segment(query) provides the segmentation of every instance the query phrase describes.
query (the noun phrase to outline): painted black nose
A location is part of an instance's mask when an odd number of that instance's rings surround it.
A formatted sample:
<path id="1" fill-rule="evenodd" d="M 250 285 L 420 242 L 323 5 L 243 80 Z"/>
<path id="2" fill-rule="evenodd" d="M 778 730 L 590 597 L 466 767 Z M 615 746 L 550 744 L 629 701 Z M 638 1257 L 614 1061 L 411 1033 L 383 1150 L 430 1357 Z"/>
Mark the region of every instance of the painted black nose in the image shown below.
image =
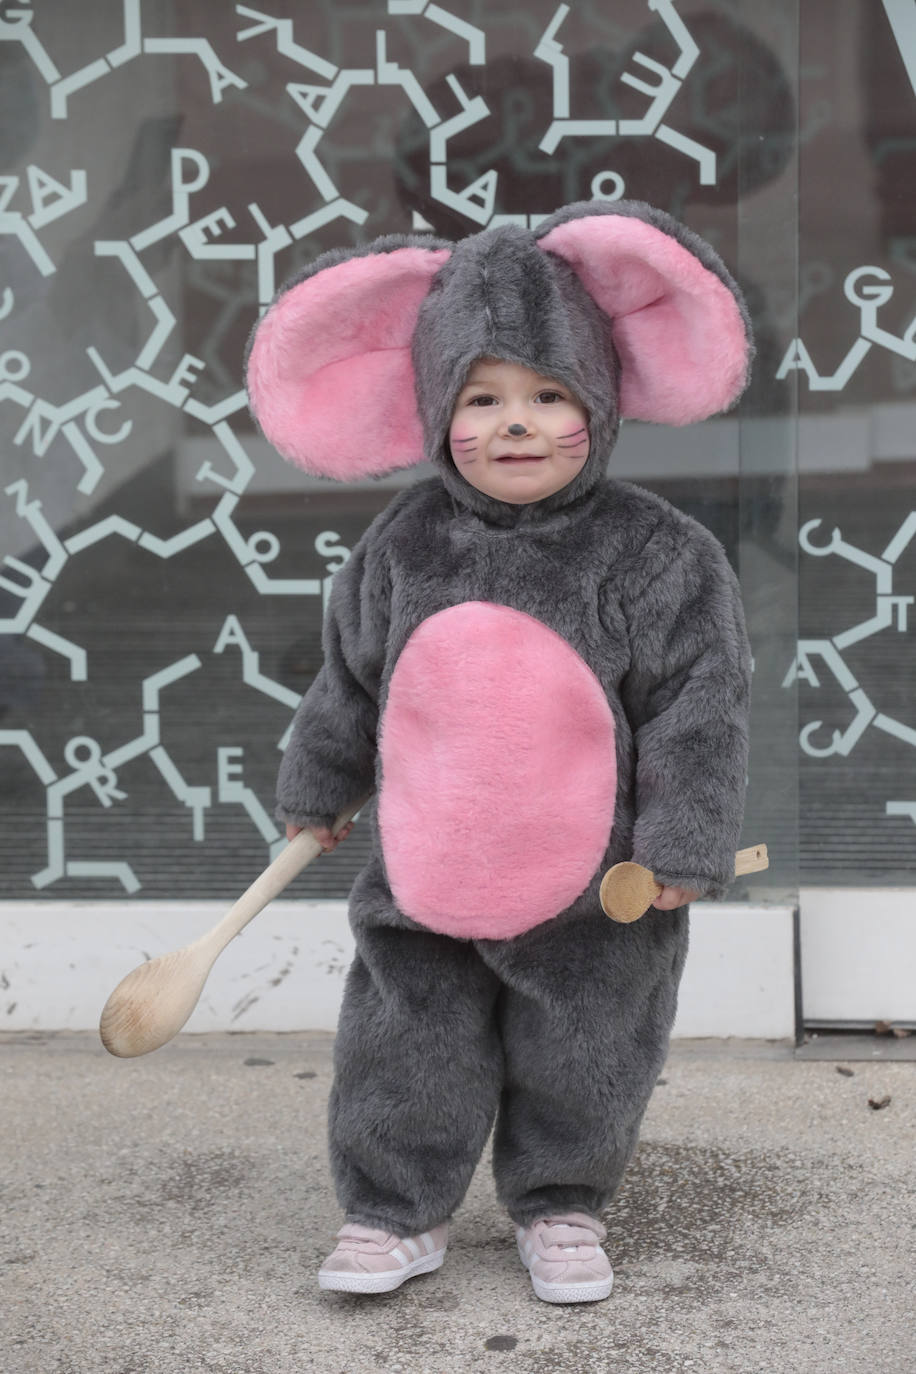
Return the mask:
<path id="1" fill-rule="evenodd" d="M 519 437 L 523 436 L 528 432 L 525 426 L 519 423 L 515 423 L 508 426 L 508 434 L 514 437 Z"/>

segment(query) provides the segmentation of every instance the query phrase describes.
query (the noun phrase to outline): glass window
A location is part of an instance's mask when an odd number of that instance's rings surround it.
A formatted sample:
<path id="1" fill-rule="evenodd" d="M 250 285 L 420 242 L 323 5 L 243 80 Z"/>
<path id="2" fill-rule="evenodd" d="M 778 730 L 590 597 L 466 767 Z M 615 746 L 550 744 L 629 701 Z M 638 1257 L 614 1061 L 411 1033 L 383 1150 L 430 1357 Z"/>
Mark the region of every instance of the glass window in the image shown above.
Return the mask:
<path id="1" fill-rule="evenodd" d="M 756 3 L 501 3 L 449 0 L 425 13 L 410 0 L 221 6 L 195 1 L 89 6 L 0 5 L 0 456 L 0 696 L 2 759 L 0 893 L 80 898 L 235 897 L 283 841 L 272 814 L 275 771 L 294 706 L 320 664 L 320 618 L 330 576 L 402 478 L 345 490 L 289 470 L 253 430 L 240 388 L 245 337 L 278 285 L 324 249 L 397 231 L 461 236 L 507 216 L 532 224 L 564 202 L 596 195 L 651 200 L 711 240 L 745 286 L 759 341 L 756 380 L 738 414 L 681 432 L 628 425 L 614 458 L 614 470 L 668 496 L 719 535 L 742 576 L 757 664 L 747 842 L 769 841 L 774 868 L 754 881 L 758 895 L 795 884 L 797 741 L 793 692 L 781 685 L 797 638 L 793 388 L 776 371 L 794 335 L 796 0 Z M 872 261 L 903 284 L 910 245 L 893 193 L 902 180 L 876 71 L 869 155 L 886 190 L 827 264 L 832 282 Z M 297 895 L 344 896 L 366 852 L 359 828 L 349 843 L 296 880 Z M 802 322 L 806 345 L 828 370 L 838 329 L 820 308 L 828 290 L 811 288 Z M 883 406 L 913 389 L 902 353 L 871 362 Z M 862 567 L 842 564 L 850 597 L 865 604 Z M 856 547 L 886 547 L 852 520 L 843 527 Z M 903 287 L 882 326 L 906 329 Z M 874 701 L 901 720 L 904 707 L 874 686 Z M 370 418 L 353 412 L 339 419 L 372 439 Z M 827 530 L 838 515 L 824 503 L 810 505 Z M 876 749 L 901 743 L 872 731 Z M 901 509 L 888 482 L 887 512 Z"/>
<path id="2" fill-rule="evenodd" d="M 786 666 L 785 683 L 799 692 L 802 878 L 807 885 L 911 885 L 916 839 L 916 733 L 913 587 L 916 570 L 916 316 L 914 312 L 916 158 L 913 119 L 916 90 L 916 38 L 906 6 L 807 0 L 801 9 L 799 329 L 780 363 L 779 375 L 798 385 L 800 493 L 800 640 L 798 653 Z"/>

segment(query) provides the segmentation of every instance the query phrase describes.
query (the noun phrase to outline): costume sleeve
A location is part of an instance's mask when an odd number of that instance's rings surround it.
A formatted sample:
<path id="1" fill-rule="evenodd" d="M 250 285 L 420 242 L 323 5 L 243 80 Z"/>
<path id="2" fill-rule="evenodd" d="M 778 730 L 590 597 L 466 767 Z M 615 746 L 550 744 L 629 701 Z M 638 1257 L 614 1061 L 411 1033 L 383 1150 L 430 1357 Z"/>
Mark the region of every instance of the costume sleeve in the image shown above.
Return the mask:
<path id="1" fill-rule="evenodd" d="M 281 762 L 277 786 L 277 818 L 300 825 L 330 825 L 343 808 L 374 790 L 379 691 L 383 668 L 390 606 L 390 581 L 379 527 L 385 523 L 385 515 L 371 525 L 354 549 L 347 563 L 335 574 L 323 629 L 323 665 L 297 709 L 289 742 Z"/>
<path id="2" fill-rule="evenodd" d="M 737 581 L 719 542 L 695 521 L 661 528 L 650 540 L 640 561 L 643 576 L 629 587 L 624 606 L 630 630 L 631 665 L 622 687 L 623 704 L 633 729 L 636 758 L 634 860 L 650 869 L 660 884 L 691 888 L 708 897 L 721 897 L 734 880 L 735 853 L 742 824 L 746 786 L 750 684 L 750 653 Z"/>

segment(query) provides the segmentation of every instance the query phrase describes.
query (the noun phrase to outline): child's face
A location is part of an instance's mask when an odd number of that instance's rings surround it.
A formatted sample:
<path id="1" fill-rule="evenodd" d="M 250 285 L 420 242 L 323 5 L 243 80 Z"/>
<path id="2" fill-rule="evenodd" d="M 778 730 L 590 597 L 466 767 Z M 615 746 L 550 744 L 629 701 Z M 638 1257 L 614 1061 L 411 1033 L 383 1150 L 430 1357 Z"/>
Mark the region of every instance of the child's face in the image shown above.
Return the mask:
<path id="1" fill-rule="evenodd" d="M 570 483 L 584 466 L 590 449 L 585 411 L 566 386 L 518 364 L 482 358 L 474 364 L 458 397 L 449 431 L 450 452 L 458 470 L 471 485 L 490 496 L 516 505 L 544 500 Z"/>

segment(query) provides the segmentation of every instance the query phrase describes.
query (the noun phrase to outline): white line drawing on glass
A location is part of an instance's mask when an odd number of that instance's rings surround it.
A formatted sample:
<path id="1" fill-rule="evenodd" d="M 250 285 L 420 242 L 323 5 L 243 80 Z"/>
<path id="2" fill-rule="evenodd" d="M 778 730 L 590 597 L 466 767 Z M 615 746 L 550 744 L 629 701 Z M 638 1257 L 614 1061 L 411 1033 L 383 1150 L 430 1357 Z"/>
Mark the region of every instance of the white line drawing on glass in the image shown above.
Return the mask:
<path id="1" fill-rule="evenodd" d="M 129 894 L 142 887 L 130 864 L 65 860 L 63 797 L 88 784 L 105 808 L 128 795 L 117 787 L 117 768 L 147 752 L 176 798 L 192 810 L 194 841 L 204 840 L 203 812 L 211 806 L 211 788 L 188 785 L 159 739 L 158 698 L 162 688 L 202 666 L 198 655 L 190 655 L 144 680 L 141 685 L 144 726 L 142 735 L 103 756 L 96 740 L 88 736 L 73 737 L 66 746 L 65 756 L 73 771 L 60 780 L 29 731 L 0 731 L 0 745 L 18 746 L 47 790 L 48 863 L 32 880 L 34 887 L 44 888 L 64 877 L 108 877 L 117 879 Z M 170 541 L 158 541 L 118 515 L 109 517 L 61 544 L 41 517 L 39 501 L 28 502 L 27 484 L 22 480 L 6 490 L 17 496 L 18 512 L 28 518 L 49 553 L 41 574 L 13 557 L 4 561 L 24 578 L 21 583 L 0 577 L 0 586 L 22 596 L 23 605 L 17 618 L 0 622 L 0 633 L 24 631 L 31 639 L 70 659 L 72 681 L 85 681 L 89 677 L 86 650 L 30 621 L 69 556 L 114 533 L 143 545 L 164 558 L 189 545 L 195 526 Z M 235 761 L 244 751 L 238 746 L 217 747 L 218 802 L 243 806 L 268 845 L 272 859 L 285 842 L 254 792 L 238 781 L 239 766 Z M 260 654 L 252 648 L 236 614 L 226 616 L 212 652 L 221 655 L 229 645 L 240 648 L 243 683 L 295 710 L 300 695 L 260 672 Z M 334 574 L 351 553 L 334 531 L 321 531 L 314 540 L 317 554 L 326 561 L 326 577 L 285 582 L 266 578 L 254 579 L 260 592 L 320 595 L 326 604 Z M 262 530 L 244 542 L 226 517 L 231 539 L 239 541 L 241 555 L 259 540 L 272 541 L 269 556 L 273 558 L 279 546 L 274 535 Z M 286 749 L 293 716 L 277 744 L 278 751 Z M 264 559 L 257 549 L 252 557 Z"/>
<path id="2" fill-rule="evenodd" d="M 429 20 L 465 39 L 468 43 L 469 61 L 471 65 L 483 65 L 486 59 L 485 54 L 486 37 L 484 31 L 475 25 L 460 19 L 427 0 L 388 0 L 388 13 L 392 15 L 422 15 Z"/>
<path id="3" fill-rule="evenodd" d="M 916 0 L 883 0 L 884 8 L 908 75 L 914 94 L 916 94 Z"/>
<path id="4" fill-rule="evenodd" d="M 31 204 L 31 213 L 26 214 L 21 210 L 8 208 L 20 191 L 21 179 L 16 175 L 0 175 L 0 235 L 11 234 L 17 237 L 41 274 L 47 276 L 52 275 L 56 268 L 34 231 L 85 205 L 88 200 L 88 178 L 84 169 L 69 169 L 70 186 L 65 185 L 35 164 L 29 164 L 25 170 Z M 0 21 L 0 40 L 4 37 L 2 21 Z M 9 311 L 5 308 L 0 318 Z"/>
<path id="5" fill-rule="evenodd" d="M 448 140 L 492 113 L 482 96 L 470 98 L 453 75 L 445 78 L 460 108 L 448 119 L 438 112 L 413 72 L 389 58 L 386 31 L 376 30 L 376 69 L 342 69 L 298 44 L 293 37 L 293 20 L 273 17 L 249 6 L 236 4 L 236 13 L 256 23 L 236 34 L 239 43 L 273 32 L 279 52 L 315 73 L 326 85 L 287 83 L 286 91 L 311 122 L 296 149 L 296 155 L 327 205 L 287 228 L 298 239 L 342 215 L 362 224 L 367 214 L 344 198 L 318 157 L 317 146 L 349 90 L 355 85 L 399 85 L 429 131 L 430 196 L 481 227 L 517 221 L 535 228 L 548 212 L 517 215 L 494 214 L 499 172 L 492 167 L 458 191 L 448 183 Z M 648 109 L 640 119 L 590 121 L 570 119 L 569 61 L 555 36 L 571 8 L 561 3 L 534 50 L 534 56 L 554 67 L 552 120 L 540 144 L 540 150 L 552 155 L 564 138 L 574 136 L 642 135 L 657 138 L 697 162 L 701 185 L 716 184 L 716 153 L 663 122 L 700 52 L 672 0 L 647 0 L 648 8 L 657 13 L 677 45 L 678 56 L 670 68 L 638 51 L 633 58 L 645 75 L 624 73 L 620 80 L 649 97 Z M 423 0 L 388 0 L 388 14 L 432 21 L 468 40 L 470 64 L 483 64 L 487 51 L 484 31 Z M 616 201 L 626 192 L 623 178 L 611 169 L 593 176 L 590 188 L 592 195 Z M 263 306 L 270 299 L 260 295 Z"/>
<path id="6" fill-rule="evenodd" d="M 800 337 L 791 341 L 776 373 L 777 380 L 782 380 L 793 370 L 804 371 L 811 391 L 841 391 L 873 346 L 881 347 L 911 362 L 916 362 L 916 314 L 902 335 L 897 335 L 881 327 L 877 320 L 878 309 L 890 301 L 895 291 L 889 272 L 878 266 L 862 265 L 849 272 L 844 281 L 844 295 L 859 311 L 859 336 L 833 374 L 820 375 Z"/>
<path id="7" fill-rule="evenodd" d="M 845 730 L 833 729 L 825 743 L 814 738 L 825 728 L 821 719 L 812 720 L 802 728 L 799 739 L 801 749 L 811 757 L 848 756 L 871 726 L 916 748 L 916 730 L 878 710 L 844 660 L 841 651 L 885 630 L 891 629 L 899 633 L 907 633 L 909 608 L 916 602 L 916 597 L 894 592 L 894 566 L 916 535 L 916 510 L 909 513 L 883 552 L 876 556 L 847 542 L 839 528 L 834 528 L 827 544 L 812 543 L 812 536 L 822 523 L 820 518 L 810 520 L 800 529 L 799 542 L 805 552 L 816 557 L 838 556 L 861 567 L 874 576 L 876 605 L 874 615 L 828 639 L 799 640 L 796 655 L 783 680 L 782 688 L 789 688 L 798 680 L 816 690 L 822 686 L 814 660 L 818 659 L 848 696 L 855 714 Z M 916 803 L 889 801 L 886 806 L 886 815 L 910 814 L 916 822 Z"/>
<path id="8" fill-rule="evenodd" d="M 228 645 L 235 645 L 240 649 L 242 661 L 242 681 L 268 696 L 288 706 L 294 711 L 299 703 L 300 695 L 260 673 L 260 654 L 252 648 L 236 615 L 231 614 L 226 617 L 213 650 L 213 654 L 222 654 Z M 292 726 L 292 721 L 277 743 L 278 750 L 282 752 L 287 746 Z"/>
<path id="9" fill-rule="evenodd" d="M 118 448 L 135 437 L 131 401 L 140 392 L 203 423 L 219 446 L 193 475 L 214 503 L 211 511 L 166 537 L 121 514 L 101 514 L 70 535 L 56 533 L 26 475 L 3 489 L 16 520 L 29 528 L 38 557 L 6 555 L 0 563 L 0 587 L 13 604 L 0 622 L 0 634 L 20 634 L 65 661 L 70 682 L 88 682 L 94 672 L 90 650 L 41 624 L 42 607 L 73 559 L 115 537 L 166 561 L 218 535 L 260 595 L 328 597 L 334 573 L 350 554 L 337 532 L 325 529 L 314 539 L 321 575 L 283 578 L 269 571 L 281 553 L 280 540 L 269 528 L 242 534 L 236 512 L 255 475 L 254 461 L 229 422 L 246 406 L 245 394 L 220 372 L 217 348 L 183 353 L 164 379 L 154 374 L 175 338 L 179 311 L 155 276 L 150 249 L 176 245 L 194 273 L 221 259 L 250 263 L 259 305 L 266 306 L 277 288 L 277 257 L 296 242 L 338 219 L 362 226 L 371 212 L 343 196 L 319 156 L 320 140 L 350 91 L 359 86 L 394 87 L 392 101 L 405 97 L 428 129 L 431 194 L 477 225 L 514 221 L 535 227 L 544 214 L 496 215 L 497 170 L 492 168 L 457 190 L 448 175 L 450 140 L 492 114 L 484 98 L 468 94 L 454 75 L 445 79 L 456 105 L 440 114 L 411 69 L 398 63 L 384 28 L 376 29 L 373 66 L 344 69 L 296 42 L 293 22 L 238 3 L 237 43 L 273 38 L 278 52 L 303 69 L 303 80 L 285 87 L 297 123 L 290 150 L 305 174 L 302 214 L 276 225 L 257 201 L 194 210 L 211 177 L 211 162 L 198 147 L 169 148 L 170 204 L 124 239 L 106 235 L 90 242 L 113 291 L 133 293 L 148 323 L 132 361 L 112 363 L 98 337 L 85 348 L 98 379 L 74 396 L 53 403 L 28 384 L 33 363 L 21 346 L 0 351 L 0 400 L 15 417 L 13 443 L 40 460 L 61 435 L 76 457 L 75 497 L 90 497 L 118 460 Z M 159 691 L 202 667 L 201 656 L 190 654 L 126 689 L 142 695 L 142 733 L 106 753 L 92 733 L 74 734 L 63 750 L 69 771 L 59 778 L 31 730 L 0 730 L 0 745 L 17 748 L 47 793 L 47 862 L 31 881 L 42 890 L 65 878 L 110 879 L 132 894 L 141 882 L 130 863 L 68 857 L 65 799 L 83 788 L 108 813 L 130 794 L 123 772 L 134 759 L 149 758 L 179 803 L 191 812 L 193 840 L 203 841 L 206 812 L 214 805 L 241 805 L 269 846 L 281 842 L 272 819 L 242 777 L 241 744 L 219 743 L 212 788 L 186 779 L 159 734 Z M 69 74 L 57 67 L 53 27 L 38 35 L 42 9 L 25 1 L 0 8 L 0 41 L 18 43 L 32 65 L 56 126 L 79 118 L 80 93 L 136 58 L 190 55 L 201 63 L 214 107 L 227 89 L 247 90 L 247 83 L 220 60 L 206 37 L 144 37 L 141 0 L 122 0 L 123 41 Z M 86 171 L 43 157 L 18 175 L 0 176 L 0 234 L 18 238 L 30 272 L 52 278 L 58 267 L 41 241 L 41 230 L 89 202 L 94 191 Z M 649 98 L 642 118 L 620 122 L 619 133 L 660 139 L 696 161 L 702 182 L 715 181 L 715 156 L 663 123 L 698 52 L 672 0 L 646 0 L 676 41 L 678 55 L 670 68 L 639 53 L 621 81 Z M 387 0 L 387 13 L 421 26 L 436 25 L 465 43 L 470 66 L 486 62 L 486 32 L 428 0 Z M 227 615 L 213 653 L 239 648 L 242 682 L 293 709 L 299 696 L 260 672 L 260 658 L 234 615 Z M 570 8 L 562 4 L 537 45 L 536 56 L 554 66 L 554 122 L 569 116 L 569 81 L 562 115 L 564 50 L 555 37 Z M 626 193 L 622 176 L 609 169 L 592 176 L 591 193 L 612 200 Z M 215 373 L 228 393 L 210 405 L 195 398 L 196 383 Z M 21 293 L 0 285 L 0 320 L 14 326 Z M 568 134 L 552 126 L 556 148 Z"/>
<path id="10" fill-rule="evenodd" d="M 131 431 L 131 421 L 126 421 L 115 430 L 104 428 L 98 422 L 99 411 L 120 408 L 105 386 L 95 387 L 60 406 L 56 406 L 18 385 L 31 371 L 31 360 L 19 350 L 8 350 L 0 356 L 0 402 L 9 401 L 20 406 L 27 412 L 13 439 L 14 444 L 21 445 L 30 440 L 33 454 L 40 457 L 44 455 L 59 432 L 64 436 L 84 469 L 77 486 L 78 491 L 87 495 L 94 491 L 105 470 L 89 440 L 106 445 L 118 444 L 127 438 Z M 82 419 L 86 433 L 77 423 Z"/>
<path id="11" fill-rule="evenodd" d="M 541 150 L 550 153 L 555 151 L 562 139 L 573 136 L 651 135 L 697 161 L 701 185 L 714 185 L 716 181 L 716 156 L 714 151 L 681 134 L 663 122 L 683 83 L 699 55 L 699 50 L 671 0 L 649 0 L 649 8 L 655 11 L 668 29 L 679 51 L 677 59 L 670 68 L 638 51 L 631 58 L 655 81 L 627 72 L 620 77 L 622 82 L 648 96 L 651 102 L 640 119 L 583 120 L 570 117 L 569 61 L 555 35 L 571 10 L 568 4 L 560 4 L 535 51 L 535 56 L 553 67 L 553 119 L 540 144 Z M 621 185 L 613 199 L 624 193 Z"/>
<path id="12" fill-rule="evenodd" d="M 189 786 L 160 742 L 159 701 L 161 690 L 202 666 L 198 655 L 189 655 L 143 680 L 141 687 L 143 730 L 138 737 L 103 755 L 99 742 L 90 736 L 75 736 L 67 742 L 63 754 L 72 771 L 60 779 L 28 731 L 0 731 L 0 745 L 18 746 L 47 791 L 47 866 L 31 876 L 33 885 L 40 890 L 64 877 L 108 877 L 120 882 L 126 893 L 135 893 L 141 885 L 130 863 L 117 861 L 67 860 L 65 845 L 64 798 L 87 785 L 105 809 L 129 795 L 118 786 L 118 770 L 141 755 L 148 754 L 179 801 L 193 811 L 195 839 L 203 839 L 202 811 L 211 805 L 210 788 Z"/>
<path id="13" fill-rule="evenodd" d="M 70 95 L 105 77 L 116 68 L 143 54 L 163 54 L 172 56 L 187 53 L 199 57 L 208 75 L 213 103 L 221 103 L 223 91 L 229 87 L 244 89 L 247 83 L 220 62 L 210 42 L 206 38 L 142 37 L 141 0 L 123 0 L 124 43 L 67 76 L 62 76 L 56 64 L 32 27 L 33 9 L 26 3 L 14 10 L 8 10 L 0 22 L 0 40 L 21 42 L 50 89 L 50 106 L 52 119 L 68 119 Z"/>

